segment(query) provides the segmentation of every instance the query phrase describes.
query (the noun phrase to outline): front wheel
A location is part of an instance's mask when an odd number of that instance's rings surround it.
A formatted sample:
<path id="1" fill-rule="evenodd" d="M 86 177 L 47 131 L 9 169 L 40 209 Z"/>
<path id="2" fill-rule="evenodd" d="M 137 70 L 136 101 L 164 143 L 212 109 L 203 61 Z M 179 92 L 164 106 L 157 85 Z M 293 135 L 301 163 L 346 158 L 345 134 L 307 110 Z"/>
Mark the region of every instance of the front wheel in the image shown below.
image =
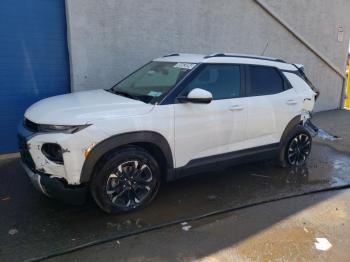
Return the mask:
<path id="1" fill-rule="evenodd" d="M 138 147 L 131 146 L 117 150 L 106 158 L 93 177 L 90 186 L 92 195 L 97 205 L 103 210 L 108 213 L 113 213 L 128 212 L 144 206 L 154 198 L 158 191 L 160 183 L 160 170 L 157 161 L 146 151 Z"/>
<path id="2" fill-rule="evenodd" d="M 312 138 L 309 132 L 302 126 L 297 126 L 290 134 L 287 138 L 285 143 L 280 153 L 280 161 L 283 166 L 303 166 L 308 158 L 311 152 L 312 142 Z"/>

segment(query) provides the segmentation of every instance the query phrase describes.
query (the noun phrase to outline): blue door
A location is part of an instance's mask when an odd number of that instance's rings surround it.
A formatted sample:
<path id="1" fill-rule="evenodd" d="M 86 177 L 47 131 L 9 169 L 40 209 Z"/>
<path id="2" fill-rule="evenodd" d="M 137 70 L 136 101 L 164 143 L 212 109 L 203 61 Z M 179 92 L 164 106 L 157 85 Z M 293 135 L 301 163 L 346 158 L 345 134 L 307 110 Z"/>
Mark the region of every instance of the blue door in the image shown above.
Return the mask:
<path id="1" fill-rule="evenodd" d="M 30 105 L 39 100 L 47 97 L 70 92 L 69 66 L 66 31 L 65 4 L 65 0 L 1 0 L 0 3 L 0 153 L 18 152 L 16 130 L 18 123 L 22 120 L 24 112 Z"/>

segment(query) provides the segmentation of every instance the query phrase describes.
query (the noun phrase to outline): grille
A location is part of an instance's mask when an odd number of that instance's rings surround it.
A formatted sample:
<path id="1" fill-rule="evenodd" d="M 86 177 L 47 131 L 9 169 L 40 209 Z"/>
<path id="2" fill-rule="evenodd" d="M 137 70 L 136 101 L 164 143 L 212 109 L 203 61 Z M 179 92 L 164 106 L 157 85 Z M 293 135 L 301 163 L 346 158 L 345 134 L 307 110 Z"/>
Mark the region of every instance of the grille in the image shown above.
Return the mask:
<path id="1" fill-rule="evenodd" d="M 32 158 L 28 149 L 28 147 L 26 141 L 22 136 L 18 136 L 18 140 L 19 144 L 21 158 L 24 164 L 26 164 L 28 167 L 29 168 L 34 171 L 35 169 L 35 164 Z"/>
<path id="2" fill-rule="evenodd" d="M 39 125 L 27 119 L 24 119 L 24 127 L 33 132 L 38 132 L 39 130 Z"/>

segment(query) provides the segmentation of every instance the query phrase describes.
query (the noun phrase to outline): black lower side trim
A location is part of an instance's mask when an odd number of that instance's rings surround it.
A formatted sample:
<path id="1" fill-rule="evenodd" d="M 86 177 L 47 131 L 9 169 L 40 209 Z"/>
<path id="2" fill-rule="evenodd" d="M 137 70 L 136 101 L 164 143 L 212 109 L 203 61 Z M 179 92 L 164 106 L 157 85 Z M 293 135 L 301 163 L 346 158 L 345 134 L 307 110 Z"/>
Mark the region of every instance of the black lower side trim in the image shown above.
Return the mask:
<path id="1" fill-rule="evenodd" d="M 198 159 L 191 160 L 188 164 L 182 167 L 176 169 L 176 178 L 182 177 L 215 170 L 227 168 L 227 167 L 246 163 L 258 161 L 272 159 L 277 157 L 279 149 L 279 143 L 275 143 L 277 144 L 273 144 L 254 148 L 237 151 Z"/>

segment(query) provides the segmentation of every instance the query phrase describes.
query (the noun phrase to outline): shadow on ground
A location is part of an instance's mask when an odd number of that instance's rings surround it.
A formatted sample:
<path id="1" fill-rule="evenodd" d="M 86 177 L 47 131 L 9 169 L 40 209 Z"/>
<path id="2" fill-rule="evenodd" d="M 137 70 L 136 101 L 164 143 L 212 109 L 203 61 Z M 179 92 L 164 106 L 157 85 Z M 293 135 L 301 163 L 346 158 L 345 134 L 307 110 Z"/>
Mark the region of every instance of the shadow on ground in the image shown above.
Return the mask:
<path id="1" fill-rule="evenodd" d="M 350 185 L 350 156 L 336 151 L 326 146 L 315 144 L 311 157 L 306 167 L 297 169 L 285 169 L 277 168 L 268 162 L 263 162 L 239 166 L 209 174 L 202 174 L 184 179 L 165 185 L 158 196 L 152 204 L 145 208 L 136 212 L 120 215 L 107 215 L 100 211 L 91 201 L 85 205 L 76 207 L 66 205 L 45 197 L 34 190 L 16 158 L 0 162 L 0 261 L 13 261 L 42 256 L 89 242 L 116 236 L 120 236 L 132 231 L 141 230 L 159 224 L 181 219 L 186 220 L 207 213 L 229 208 L 240 207 L 259 202 L 345 185 Z M 233 241 L 239 241 L 300 210 L 307 207 L 309 203 L 293 208 L 289 208 L 279 216 L 267 223 L 260 223 L 247 232 L 238 235 Z M 9 229 L 16 229 L 14 236 L 9 234 Z"/>
<path id="2" fill-rule="evenodd" d="M 61 262 L 70 261 L 181 261 L 332 261 L 348 261 L 350 242 L 348 238 L 350 230 L 349 218 L 350 214 L 350 189 L 346 189 L 310 194 L 261 204 L 220 215 L 213 216 L 195 221 L 191 221 L 186 225 L 187 231 L 179 224 L 142 234 L 130 236 L 116 241 L 112 241 L 49 259 L 49 261 Z M 328 251 L 320 251 L 315 246 L 316 238 L 321 237 L 329 240 L 332 246 Z"/>

